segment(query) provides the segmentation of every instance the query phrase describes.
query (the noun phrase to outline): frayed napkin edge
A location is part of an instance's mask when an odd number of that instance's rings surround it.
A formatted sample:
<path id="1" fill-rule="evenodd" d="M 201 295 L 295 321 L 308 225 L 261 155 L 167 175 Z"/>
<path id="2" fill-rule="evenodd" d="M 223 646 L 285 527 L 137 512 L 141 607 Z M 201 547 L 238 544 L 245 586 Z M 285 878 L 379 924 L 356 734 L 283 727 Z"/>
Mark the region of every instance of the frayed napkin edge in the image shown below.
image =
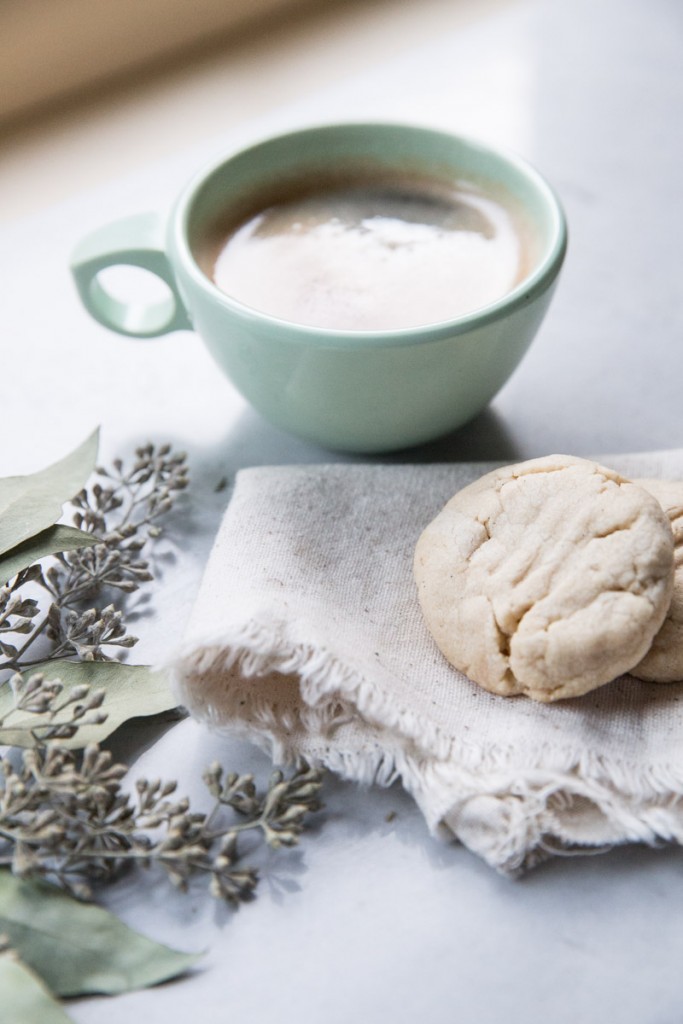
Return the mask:
<path id="1" fill-rule="evenodd" d="M 305 758 L 351 780 L 387 786 L 399 778 L 419 806 L 433 835 L 460 841 L 502 874 L 516 875 L 551 856 L 603 851 L 627 843 L 683 843 L 683 764 L 649 764 L 647 769 L 554 745 L 535 748 L 531 759 L 512 745 L 483 748 L 442 734 L 436 726 L 393 704 L 374 685 L 326 650 L 287 640 L 285 622 L 254 620 L 226 627 L 216 636 L 189 641 L 166 667 L 174 692 L 195 717 L 216 731 L 244 737 L 264 748 L 277 763 L 287 764 Z M 296 710 L 279 708 L 267 681 L 272 676 L 296 686 L 300 701 Z M 343 750 L 335 745 L 335 733 L 348 724 L 364 737 L 353 749 Z M 212 671 L 216 681 L 206 685 Z"/>

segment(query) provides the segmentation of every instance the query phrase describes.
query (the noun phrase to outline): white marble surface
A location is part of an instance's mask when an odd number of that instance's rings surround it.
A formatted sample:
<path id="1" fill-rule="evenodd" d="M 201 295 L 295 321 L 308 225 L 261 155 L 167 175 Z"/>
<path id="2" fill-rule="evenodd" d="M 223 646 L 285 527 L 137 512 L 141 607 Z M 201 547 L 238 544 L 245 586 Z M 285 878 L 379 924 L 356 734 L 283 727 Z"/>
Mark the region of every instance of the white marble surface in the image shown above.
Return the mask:
<path id="1" fill-rule="evenodd" d="M 0 241 L 2 291 L 0 393 L 5 427 L 0 473 L 27 472 L 58 457 L 100 422 L 104 459 L 146 440 L 169 441 L 189 451 L 193 483 L 175 554 L 154 597 L 155 615 L 140 622 L 136 661 L 163 658 L 183 628 L 227 495 L 214 490 L 219 480 L 244 465 L 330 460 L 330 454 L 275 430 L 253 413 L 219 375 L 198 340 L 188 333 L 146 343 L 121 339 L 93 323 L 80 308 L 66 270 L 69 251 L 83 232 L 117 215 L 166 205 L 189 174 L 214 153 L 276 129 L 329 119 L 399 118 L 466 132 L 517 150 L 549 177 L 565 202 L 570 226 L 570 254 L 551 310 L 528 356 L 486 413 L 455 435 L 391 460 L 509 459 L 559 451 L 581 454 L 682 446 L 680 251 L 683 210 L 680 199 L 683 9 L 677 0 L 580 0 L 517 2 L 460 31 L 438 32 L 392 60 L 379 51 L 376 66 L 296 103 L 272 110 L 228 133 L 207 138 L 129 176 L 2 229 Z M 555 860 L 517 883 L 498 877 L 463 848 L 442 846 L 426 834 L 421 817 L 399 788 L 365 791 L 332 779 L 320 824 L 294 853 L 266 859 L 258 900 L 236 913 L 217 907 L 199 892 L 182 898 L 160 882 L 126 880 L 108 891 L 104 900 L 130 924 L 181 949 L 208 951 L 201 969 L 179 983 L 110 1000 L 95 998 L 72 1003 L 68 1012 L 81 1024 L 142 1020 L 171 1024 L 199 1015 L 208 1024 L 283 1021 L 460 1024 L 551 1020 L 570 1023 L 675 1024 L 683 998 L 683 930 L 679 925 L 680 852 L 627 848 L 600 856 Z M 169 731 L 139 758 L 135 771 L 175 776 L 199 798 L 201 768 L 215 756 L 235 767 L 268 771 L 263 755 L 185 722 Z"/>

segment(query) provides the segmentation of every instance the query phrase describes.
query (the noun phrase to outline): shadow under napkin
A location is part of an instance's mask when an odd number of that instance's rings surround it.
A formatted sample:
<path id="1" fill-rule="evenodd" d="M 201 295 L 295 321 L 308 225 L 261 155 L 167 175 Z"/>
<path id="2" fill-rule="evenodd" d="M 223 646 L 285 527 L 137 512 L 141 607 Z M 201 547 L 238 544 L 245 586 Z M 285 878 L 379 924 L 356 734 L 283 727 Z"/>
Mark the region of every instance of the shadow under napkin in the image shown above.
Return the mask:
<path id="1" fill-rule="evenodd" d="M 412 554 L 419 533 L 453 493 L 491 468 L 490 463 L 437 465 L 339 465 L 260 468 L 241 471 L 209 562 L 187 632 L 172 670 L 179 696 L 198 719 L 251 738 L 282 762 L 304 757 L 353 779 L 388 784 L 398 777 L 415 799 L 431 829 L 456 837 L 498 870 L 513 873 L 554 853 L 626 843 L 683 840 L 683 753 L 679 739 L 683 725 L 683 684 L 649 685 L 624 677 L 583 697 L 551 705 L 499 697 L 479 688 L 445 662 L 423 625 L 412 578 Z M 628 476 L 683 476 L 683 452 L 611 458 L 610 464 Z"/>

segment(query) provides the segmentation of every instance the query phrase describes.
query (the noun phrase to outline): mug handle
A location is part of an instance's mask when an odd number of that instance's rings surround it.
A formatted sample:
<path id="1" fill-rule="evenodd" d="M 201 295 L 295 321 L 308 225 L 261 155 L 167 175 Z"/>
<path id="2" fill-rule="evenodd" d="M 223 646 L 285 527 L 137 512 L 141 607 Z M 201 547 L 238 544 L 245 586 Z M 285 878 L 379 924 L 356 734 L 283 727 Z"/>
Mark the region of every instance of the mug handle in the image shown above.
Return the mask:
<path id="1" fill-rule="evenodd" d="M 114 331 L 127 336 L 142 338 L 156 337 L 173 331 L 194 328 L 178 291 L 170 263 L 164 251 L 164 226 L 156 214 L 144 213 L 121 219 L 97 229 L 79 243 L 72 256 L 71 271 L 80 297 L 85 307 L 95 320 Z M 106 291 L 97 276 L 107 267 L 122 265 L 138 267 L 157 275 L 167 286 L 171 293 L 160 301 L 148 303 L 124 303 Z"/>

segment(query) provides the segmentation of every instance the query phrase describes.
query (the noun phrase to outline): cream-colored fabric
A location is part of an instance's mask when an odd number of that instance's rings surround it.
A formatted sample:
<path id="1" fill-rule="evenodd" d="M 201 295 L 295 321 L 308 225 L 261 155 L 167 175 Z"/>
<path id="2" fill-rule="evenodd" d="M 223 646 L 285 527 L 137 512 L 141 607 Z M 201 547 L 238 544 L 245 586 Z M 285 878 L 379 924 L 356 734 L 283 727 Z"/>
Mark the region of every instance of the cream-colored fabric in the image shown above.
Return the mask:
<path id="1" fill-rule="evenodd" d="M 302 756 L 353 779 L 387 783 L 398 777 L 417 802 L 431 830 L 457 838 L 499 870 L 515 872 L 548 855 L 635 841 L 683 840 L 683 684 L 652 685 L 624 676 L 584 696 L 549 705 L 489 694 L 452 668 L 439 653 L 423 622 L 412 576 L 413 550 L 422 530 L 454 492 L 493 468 L 491 464 L 457 465 L 344 465 L 261 468 L 242 471 L 215 544 L 184 642 L 171 667 L 178 694 L 194 715 L 214 726 L 247 735 L 283 762 Z M 683 451 L 601 459 L 624 476 L 683 478 Z"/>

